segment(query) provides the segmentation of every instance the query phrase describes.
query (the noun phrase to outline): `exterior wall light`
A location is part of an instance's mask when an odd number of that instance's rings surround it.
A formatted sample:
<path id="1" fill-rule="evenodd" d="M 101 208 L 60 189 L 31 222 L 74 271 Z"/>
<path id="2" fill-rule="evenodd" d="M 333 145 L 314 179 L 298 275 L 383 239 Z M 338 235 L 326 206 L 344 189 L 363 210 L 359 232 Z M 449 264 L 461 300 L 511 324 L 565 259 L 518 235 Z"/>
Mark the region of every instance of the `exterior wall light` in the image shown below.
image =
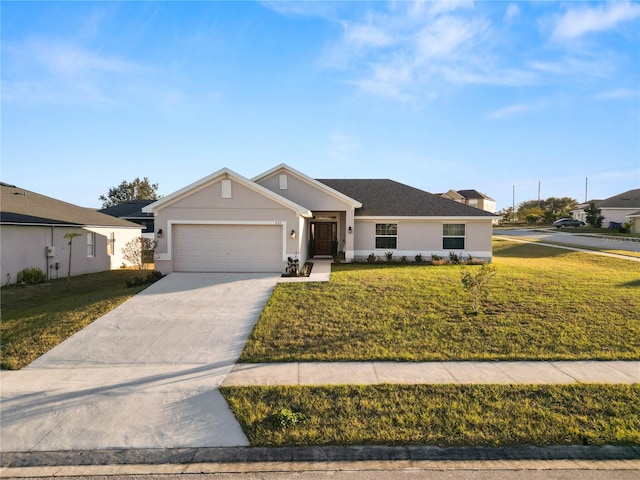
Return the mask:
<path id="1" fill-rule="evenodd" d="M 352 227 L 350 225 L 348 228 L 348 233 L 351 234 L 353 233 Z"/>
<path id="2" fill-rule="evenodd" d="M 162 238 L 163 234 L 163 230 L 161 229 L 159 229 L 157 233 L 157 238 Z"/>
<path id="3" fill-rule="evenodd" d="M 291 239 L 295 239 L 296 237 L 296 235 L 295 230 L 291 230 L 290 237 Z"/>

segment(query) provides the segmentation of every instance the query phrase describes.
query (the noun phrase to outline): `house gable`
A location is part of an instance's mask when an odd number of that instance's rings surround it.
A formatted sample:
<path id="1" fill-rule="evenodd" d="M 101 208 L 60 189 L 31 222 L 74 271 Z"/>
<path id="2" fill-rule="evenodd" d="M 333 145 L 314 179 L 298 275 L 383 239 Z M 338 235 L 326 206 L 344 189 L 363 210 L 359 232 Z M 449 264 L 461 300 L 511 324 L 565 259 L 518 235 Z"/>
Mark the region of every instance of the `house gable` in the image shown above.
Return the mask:
<path id="1" fill-rule="evenodd" d="M 350 210 L 363 206 L 359 201 L 312 178 L 284 164 L 280 164 L 272 169 L 253 178 L 254 181 L 272 191 L 314 211 Z"/>
<path id="2" fill-rule="evenodd" d="M 190 205 L 194 206 L 213 205 L 209 202 L 218 202 L 225 199 L 242 198 L 239 194 L 234 196 L 234 184 L 246 193 L 252 192 L 262 198 L 293 211 L 302 216 L 307 217 L 311 216 L 311 211 L 285 198 L 238 174 L 227 168 L 222 169 L 175 192 L 143 208 L 141 212 L 150 213 L 155 213 L 179 202 L 185 208 Z M 219 194 L 213 193 L 215 189 Z M 223 194 L 228 197 L 223 199 Z"/>

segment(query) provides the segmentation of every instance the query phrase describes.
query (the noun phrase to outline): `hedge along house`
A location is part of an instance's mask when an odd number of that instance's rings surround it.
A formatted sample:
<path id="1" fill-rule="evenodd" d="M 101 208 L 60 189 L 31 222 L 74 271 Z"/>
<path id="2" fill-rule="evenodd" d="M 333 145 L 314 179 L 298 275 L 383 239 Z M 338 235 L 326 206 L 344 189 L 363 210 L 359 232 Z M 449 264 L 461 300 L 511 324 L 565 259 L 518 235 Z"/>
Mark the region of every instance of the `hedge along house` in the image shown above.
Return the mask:
<path id="1" fill-rule="evenodd" d="M 39 268 L 51 279 L 67 277 L 69 265 L 69 240 L 64 235 L 74 233 L 79 235 L 72 240 L 71 275 L 77 275 L 120 268 L 124 262 L 121 250 L 130 240 L 140 236 L 142 227 L 136 224 L 106 215 L 89 208 L 84 208 L 29 191 L 15 186 L 1 183 L 0 223 L 1 263 L 0 277 L 3 285 L 16 282 L 18 272 L 26 268 Z"/>
<path id="2" fill-rule="evenodd" d="M 156 251 L 156 268 L 165 274 L 173 271 L 196 272 L 283 272 L 290 256 L 303 261 L 314 258 L 340 257 L 347 261 L 364 260 L 371 254 L 382 257 L 389 252 L 395 257 L 407 256 L 411 261 L 416 254 L 448 256 L 450 252 L 492 260 L 491 242 L 493 214 L 390 180 L 316 180 L 282 163 L 251 180 L 224 168 L 145 207 L 142 211 L 154 214 L 158 247 Z"/>

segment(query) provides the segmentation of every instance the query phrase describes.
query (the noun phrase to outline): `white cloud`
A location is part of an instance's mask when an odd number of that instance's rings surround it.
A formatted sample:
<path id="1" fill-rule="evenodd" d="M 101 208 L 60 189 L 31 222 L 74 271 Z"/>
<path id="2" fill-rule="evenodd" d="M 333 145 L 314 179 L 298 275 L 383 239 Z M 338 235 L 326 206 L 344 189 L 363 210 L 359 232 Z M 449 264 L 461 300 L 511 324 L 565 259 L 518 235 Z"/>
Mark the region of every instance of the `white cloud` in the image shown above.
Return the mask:
<path id="1" fill-rule="evenodd" d="M 617 89 L 600 92 L 600 93 L 596 95 L 596 99 L 601 100 L 624 99 L 633 99 L 637 100 L 640 99 L 640 93 L 638 90 L 628 89 L 622 89 Z"/>
<path id="2" fill-rule="evenodd" d="M 504 20 L 505 22 L 509 22 L 520 14 L 520 10 L 517 4 L 512 3 L 510 4 L 509 4 L 505 13 Z"/>
<path id="3" fill-rule="evenodd" d="M 640 4 L 627 2 L 619 2 L 615 1 L 593 7 L 581 7 L 569 10 L 557 20 L 552 35 L 554 39 L 559 40 L 572 39 L 577 38 L 589 33 L 602 31 L 612 29 L 620 23 L 630 21 L 640 17 Z"/>
<path id="4" fill-rule="evenodd" d="M 449 56 L 461 49 L 465 49 L 471 47 L 476 39 L 477 39 L 485 32 L 488 27 L 487 23 L 480 21 L 468 21 L 463 19 L 450 16 L 444 16 L 438 18 L 431 24 L 426 27 L 419 32 L 416 39 L 417 47 L 417 53 L 422 59 L 441 58 Z"/>
<path id="5" fill-rule="evenodd" d="M 527 113 L 539 109 L 533 105 L 525 104 L 514 104 L 509 106 L 508 106 L 490 113 L 487 117 L 490 119 L 499 120 L 509 118 Z"/>
<path id="6" fill-rule="evenodd" d="M 359 46 L 368 46 L 379 47 L 386 46 L 392 43 L 392 36 L 381 29 L 371 25 L 349 25 L 347 22 L 343 23 L 345 34 L 345 42 Z"/>

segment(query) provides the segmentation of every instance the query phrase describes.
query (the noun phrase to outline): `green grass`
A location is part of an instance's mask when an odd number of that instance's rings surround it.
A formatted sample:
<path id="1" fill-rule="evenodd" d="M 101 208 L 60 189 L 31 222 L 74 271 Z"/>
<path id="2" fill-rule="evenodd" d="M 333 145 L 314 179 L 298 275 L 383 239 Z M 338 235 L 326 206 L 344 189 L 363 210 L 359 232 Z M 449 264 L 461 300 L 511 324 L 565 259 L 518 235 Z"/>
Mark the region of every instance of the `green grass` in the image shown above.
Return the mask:
<path id="1" fill-rule="evenodd" d="M 431 266 L 370 264 L 334 265 L 330 283 L 301 283 L 279 284 L 268 302 L 247 343 L 241 357 L 242 362 L 314 361 L 360 361 L 371 360 L 402 361 L 486 360 L 494 359 L 515 360 L 640 359 L 640 263 L 535 245 L 498 240 L 494 244 L 494 263 L 498 272 L 490 287 L 490 297 L 479 316 L 472 315 L 462 284 L 460 266 Z"/>
<path id="2" fill-rule="evenodd" d="M 252 446 L 319 445 L 396 445 L 483 446 L 605 444 L 640 445 L 640 385 L 615 385 L 575 384 L 570 385 L 398 385 L 301 387 L 222 387 L 222 392 L 240 423 Z M 282 408 L 303 414 L 307 420 L 284 429 L 276 426 L 272 419 Z"/>
<path id="3" fill-rule="evenodd" d="M 1 299 L 2 321 L 0 325 L 0 345 L 1 359 L 0 368 L 5 369 L 20 369 L 132 296 L 145 287 L 126 288 L 126 280 L 134 277 L 136 273 L 130 269 L 105 272 L 71 277 L 71 288 L 67 291 L 67 279 L 59 279 L 43 284 L 5 287 L 0 290 Z"/>

